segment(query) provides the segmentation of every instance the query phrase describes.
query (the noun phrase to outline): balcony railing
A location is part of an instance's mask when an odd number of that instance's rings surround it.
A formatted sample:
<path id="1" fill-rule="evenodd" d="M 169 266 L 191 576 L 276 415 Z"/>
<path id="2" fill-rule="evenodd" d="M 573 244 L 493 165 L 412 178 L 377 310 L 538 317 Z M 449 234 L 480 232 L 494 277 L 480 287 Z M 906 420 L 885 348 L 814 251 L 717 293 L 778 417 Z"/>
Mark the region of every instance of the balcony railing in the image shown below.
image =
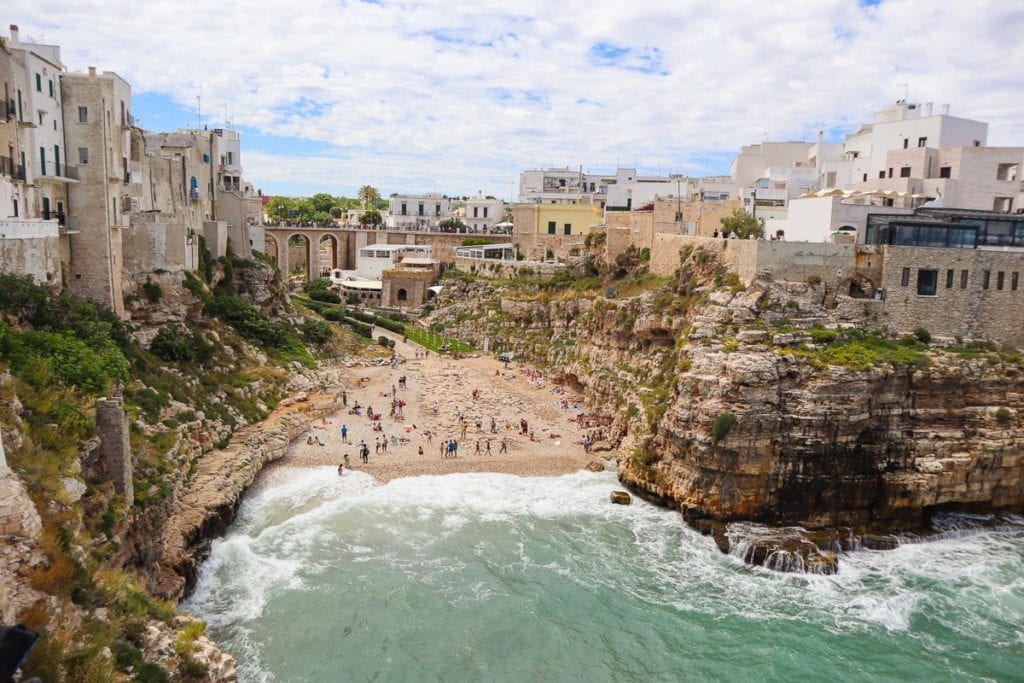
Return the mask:
<path id="1" fill-rule="evenodd" d="M 41 177 L 52 178 L 63 178 L 76 181 L 79 180 L 79 172 L 77 167 L 64 164 L 57 164 L 53 162 L 47 161 L 44 168 L 42 170 Z"/>
<path id="2" fill-rule="evenodd" d="M 51 210 L 42 210 L 42 218 L 45 220 L 57 220 L 60 226 L 65 226 L 66 216 L 64 213 Z"/>
<path id="3" fill-rule="evenodd" d="M 4 176 L 23 181 L 25 180 L 25 169 L 23 165 L 15 164 L 13 159 L 9 157 L 0 157 L 0 176 Z"/>

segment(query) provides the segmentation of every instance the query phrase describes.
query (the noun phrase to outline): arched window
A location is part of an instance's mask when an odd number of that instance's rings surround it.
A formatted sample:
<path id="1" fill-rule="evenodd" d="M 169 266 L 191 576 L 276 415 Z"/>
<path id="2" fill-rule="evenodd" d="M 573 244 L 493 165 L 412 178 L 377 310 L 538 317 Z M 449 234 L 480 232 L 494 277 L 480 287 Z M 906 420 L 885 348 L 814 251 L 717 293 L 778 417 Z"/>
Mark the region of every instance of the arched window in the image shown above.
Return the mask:
<path id="1" fill-rule="evenodd" d="M 406 289 L 400 288 L 397 293 L 397 301 L 407 301 L 408 297 Z"/>

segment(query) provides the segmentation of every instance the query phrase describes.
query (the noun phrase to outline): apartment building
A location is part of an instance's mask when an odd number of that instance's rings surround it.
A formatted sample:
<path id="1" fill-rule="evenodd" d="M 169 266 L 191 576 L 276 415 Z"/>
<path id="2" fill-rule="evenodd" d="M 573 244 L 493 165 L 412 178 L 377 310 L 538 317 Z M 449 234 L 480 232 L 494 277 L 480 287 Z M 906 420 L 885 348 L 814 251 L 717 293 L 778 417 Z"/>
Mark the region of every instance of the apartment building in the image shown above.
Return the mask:
<path id="1" fill-rule="evenodd" d="M 491 197 L 478 197 L 468 199 L 464 208 L 465 214 L 462 221 L 472 230 L 478 232 L 493 232 L 497 224 L 504 222 L 505 212 L 505 206 L 502 200 Z"/>
<path id="2" fill-rule="evenodd" d="M 451 215 L 451 202 L 447 196 L 437 193 L 428 193 L 423 195 L 404 195 L 394 194 L 389 199 L 389 210 L 386 219 L 386 227 L 390 228 L 422 230 L 436 228 L 439 223 Z"/>

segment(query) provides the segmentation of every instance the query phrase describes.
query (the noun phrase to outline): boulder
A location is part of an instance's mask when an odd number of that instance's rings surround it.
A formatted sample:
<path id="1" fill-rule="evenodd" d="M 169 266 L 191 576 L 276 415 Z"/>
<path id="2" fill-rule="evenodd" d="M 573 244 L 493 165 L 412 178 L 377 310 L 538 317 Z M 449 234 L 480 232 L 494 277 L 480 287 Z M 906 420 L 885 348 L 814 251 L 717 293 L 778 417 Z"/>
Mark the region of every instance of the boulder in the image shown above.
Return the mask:
<path id="1" fill-rule="evenodd" d="M 610 500 L 612 504 L 630 505 L 632 500 L 630 494 L 624 491 L 613 491 L 610 495 Z"/>
<path id="2" fill-rule="evenodd" d="M 604 464 L 596 460 L 592 461 L 586 465 L 585 469 L 592 472 L 604 472 L 605 468 Z"/>

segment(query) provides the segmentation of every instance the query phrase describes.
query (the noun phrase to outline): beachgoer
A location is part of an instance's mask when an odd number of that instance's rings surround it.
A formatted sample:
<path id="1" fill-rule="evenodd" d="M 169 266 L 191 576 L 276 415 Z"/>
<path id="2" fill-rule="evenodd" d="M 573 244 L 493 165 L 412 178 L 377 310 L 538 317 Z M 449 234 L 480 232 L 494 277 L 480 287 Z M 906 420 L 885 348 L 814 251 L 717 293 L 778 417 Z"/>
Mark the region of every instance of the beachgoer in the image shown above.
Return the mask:
<path id="1" fill-rule="evenodd" d="M 507 453 L 508 440 L 507 437 L 503 437 L 501 441 L 501 445 L 499 450 L 499 454 L 504 453 L 508 454 Z"/>
<path id="2" fill-rule="evenodd" d="M 490 456 L 492 455 L 491 446 L 491 439 L 489 438 L 487 439 L 486 440 L 486 446 L 485 450 L 487 455 Z"/>
<path id="3" fill-rule="evenodd" d="M 344 467 L 344 463 L 339 463 L 337 473 L 338 471 L 338 476 L 342 476 L 343 475 Z"/>
<path id="4" fill-rule="evenodd" d="M 424 451 L 422 445 L 418 447 L 418 454 L 419 456 L 423 456 L 424 455 Z"/>
<path id="5" fill-rule="evenodd" d="M 347 467 L 351 466 L 350 465 L 350 457 L 348 453 L 347 453 L 345 454 L 344 455 L 344 465 Z"/>
<path id="6" fill-rule="evenodd" d="M 347 425 L 343 424 L 340 431 L 342 439 L 342 443 L 348 443 L 348 430 Z"/>
<path id="7" fill-rule="evenodd" d="M 480 455 L 482 451 L 481 450 L 481 446 L 480 441 L 481 440 L 477 439 L 475 445 L 475 450 L 474 455 Z"/>

